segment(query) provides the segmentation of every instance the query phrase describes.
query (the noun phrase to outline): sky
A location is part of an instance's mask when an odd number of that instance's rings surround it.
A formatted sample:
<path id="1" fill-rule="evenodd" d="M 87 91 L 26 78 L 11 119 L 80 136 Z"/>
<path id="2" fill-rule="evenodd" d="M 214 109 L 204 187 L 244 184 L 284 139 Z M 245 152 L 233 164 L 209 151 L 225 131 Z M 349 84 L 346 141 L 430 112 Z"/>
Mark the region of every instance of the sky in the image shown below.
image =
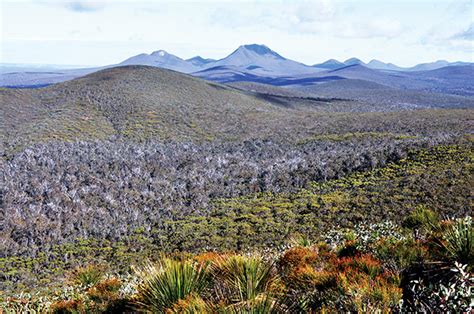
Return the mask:
<path id="1" fill-rule="evenodd" d="M 131 56 L 163 49 L 184 59 L 199 55 L 208 58 L 223 58 L 241 45 L 253 43 L 264 44 L 284 57 L 312 65 L 332 58 L 340 60 L 356 57 L 366 62 L 374 59 L 406 66 L 443 59 L 450 61 L 474 61 L 474 0 L 408 0 L 390 1 L 376 0 L 346 1 L 328 0 L 308 1 L 304 0 L 256 1 L 119 1 L 1 0 L 0 48 L 0 63 L 23 63 L 77 65 L 104 65 L 118 63 Z"/>

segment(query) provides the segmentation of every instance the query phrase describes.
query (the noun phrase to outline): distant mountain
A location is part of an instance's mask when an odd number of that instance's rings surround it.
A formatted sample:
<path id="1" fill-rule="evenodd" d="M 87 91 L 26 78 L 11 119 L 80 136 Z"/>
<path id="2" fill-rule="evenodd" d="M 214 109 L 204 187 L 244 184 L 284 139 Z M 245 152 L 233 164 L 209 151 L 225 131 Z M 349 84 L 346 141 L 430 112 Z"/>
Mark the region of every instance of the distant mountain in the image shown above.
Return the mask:
<path id="1" fill-rule="evenodd" d="M 313 94 L 319 97 L 336 97 L 355 100 L 393 110 L 400 109 L 440 108 L 474 108 L 474 99 L 467 97 L 415 90 L 400 89 L 380 84 L 370 81 L 355 79 L 345 79 L 297 88 L 297 90 Z"/>
<path id="2" fill-rule="evenodd" d="M 335 69 L 340 68 L 345 66 L 345 64 L 337 60 L 333 59 L 330 59 L 322 63 L 313 65 L 313 67 L 317 68 L 328 69 Z"/>
<path id="3" fill-rule="evenodd" d="M 201 67 L 208 64 L 216 61 L 217 60 L 208 58 L 206 59 L 201 57 L 201 56 L 197 56 L 186 60 L 184 60 L 196 66 Z"/>
<path id="4" fill-rule="evenodd" d="M 79 69 L 86 67 L 83 65 L 68 65 L 46 64 L 37 64 L 7 63 L 0 63 L 0 73 L 17 72 L 45 72 L 58 71 L 68 69 Z"/>
<path id="5" fill-rule="evenodd" d="M 474 64 L 470 63 L 466 63 L 463 65 L 452 65 L 432 70 L 428 71 L 424 71 L 419 73 L 414 73 L 411 75 L 418 75 L 424 77 L 430 77 L 440 79 L 446 78 L 446 79 L 450 78 L 463 79 L 468 80 L 474 76 Z"/>
<path id="6" fill-rule="evenodd" d="M 400 67 L 392 63 L 385 63 L 375 59 L 372 59 L 367 65 L 367 67 L 374 69 L 384 70 L 397 71 L 402 71 L 407 70 L 407 69 Z"/>
<path id="7" fill-rule="evenodd" d="M 292 60 L 286 59 L 266 46 L 264 45 L 253 44 L 249 45 L 243 45 L 241 46 L 228 56 L 215 62 L 205 65 L 208 67 L 231 66 L 239 68 L 240 70 L 249 71 L 254 74 L 263 75 L 294 75 L 317 72 L 314 68 Z"/>
<path id="8" fill-rule="evenodd" d="M 343 62 L 344 64 L 349 66 L 350 65 L 365 65 L 365 63 L 359 59 L 357 58 L 350 58 Z"/>
<path id="9" fill-rule="evenodd" d="M 63 82 L 95 72 L 101 69 L 107 68 L 106 66 L 101 68 L 91 68 L 56 70 L 49 70 L 49 71 L 29 69 L 3 72 L 0 73 L 0 86 L 20 88 L 34 88 L 46 86 L 51 84 Z"/>
<path id="10" fill-rule="evenodd" d="M 425 63 L 419 64 L 411 68 L 410 67 L 410 71 L 425 71 L 432 70 L 448 66 L 451 64 L 447 61 L 443 60 L 437 60 L 439 61 L 429 63 Z"/>
<path id="11" fill-rule="evenodd" d="M 148 55 L 144 53 L 132 57 L 127 59 L 118 65 L 146 65 L 169 69 L 185 73 L 190 73 L 196 71 L 200 69 L 200 67 L 195 65 L 167 52 L 163 50 L 158 50 Z"/>
<path id="12" fill-rule="evenodd" d="M 450 66 L 459 66 L 470 65 L 473 63 L 465 62 L 449 62 L 445 60 L 439 60 L 435 62 L 426 63 L 422 63 L 415 66 L 406 68 L 407 67 L 401 67 L 396 65 L 392 63 L 385 63 L 375 59 L 374 59 L 369 62 L 366 66 L 372 69 L 384 70 L 393 71 L 428 71 Z"/>
<path id="13" fill-rule="evenodd" d="M 445 60 L 437 60 L 439 61 L 429 63 L 425 63 L 419 64 L 413 67 L 409 68 L 409 71 L 427 71 L 434 70 L 445 67 L 450 66 L 458 66 L 471 65 L 474 63 L 464 62 L 449 62 Z"/>

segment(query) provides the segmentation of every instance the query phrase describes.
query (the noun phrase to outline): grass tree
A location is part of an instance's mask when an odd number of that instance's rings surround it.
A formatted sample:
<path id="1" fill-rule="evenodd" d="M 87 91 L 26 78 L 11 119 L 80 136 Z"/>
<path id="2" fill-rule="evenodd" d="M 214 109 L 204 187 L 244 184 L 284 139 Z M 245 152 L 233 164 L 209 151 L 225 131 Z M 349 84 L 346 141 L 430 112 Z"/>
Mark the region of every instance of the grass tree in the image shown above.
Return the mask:
<path id="1" fill-rule="evenodd" d="M 183 261 L 164 258 L 156 264 L 149 263 L 136 271 L 143 281 L 138 287 L 138 292 L 136 302 L 137 308 L 145 312 L 159 313 L 166 312 L 193 312 L 193 308 L 204 312 L 205 305 L 204 301 L 200 298 L 201 293 L 206 289 L 209 283 L 207 264 L 200 264 L 187 260 Z"/>
<path id="2" fill-rule="evenodd" d="M 280 278 L 276 273 L 273 263 L 264 260 L 262 256 L 254 254 L 252 255 L 234 255 L 223 257 L 212 264 L 212 271 L 215 283 L 214 287 L 217 298 L 224 301 L 227 305 L 223 312 L 236 313 L 266 313 L 274 311 L 278 303 L 276 297 L 278 295 L 281 284 Z"/>

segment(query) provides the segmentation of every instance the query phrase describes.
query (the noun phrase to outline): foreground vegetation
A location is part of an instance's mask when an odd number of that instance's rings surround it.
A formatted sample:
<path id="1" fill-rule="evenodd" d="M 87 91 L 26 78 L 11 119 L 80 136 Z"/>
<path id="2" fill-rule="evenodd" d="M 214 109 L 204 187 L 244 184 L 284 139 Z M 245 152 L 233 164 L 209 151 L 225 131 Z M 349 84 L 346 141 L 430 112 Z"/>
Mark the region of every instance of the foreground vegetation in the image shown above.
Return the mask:
<path id="1" fill-rule="evenodd" d="M 468 276 L 472 271 L 472 254 L 468 246 L 454 240 L 449 246 L 443 237 L 462 234 L 462 227 L 460 232 L 450 232 L 449 223 L 438 223 L 439 217 L 468 217 L 472 215 L 472 205 L 469 198 L 472 192 L 473 149 L 469 137 L 454 145 L 438 145 L 430 148 L 410 150 L 400 159 L 365 172 L 357 172 L 334 179 L 305 184 L 306 188 L 287 192 L 252 193 L 246 196 L 211 200 L 209 209 L 195 212 L 173 212 L 173 218 L 162 217 L 161 224 L 151 228 L 135 227 L 132 233 L 117 239 L 95 237 L 77 238 L 66 243 L 48 244 L 35 253 L 1 256 L 0 261 L 3 302 L 13 295 L 30 305 L 30 294 L 34 300 L 46 300 L 44 304 L 62 303 L 54 306 L 101 306 L 88 293 L 101 288 L 104 280 L 115 285 L 113 296 L 119 306 L 136 302 L 137 284 L 144 279 L 139 275 L 162 267 L 153 263 L 145 266 L 147 270 L 138 271 L 146 258 L 169 266 L 167 260 L 192 261 L 193 268 L 197 259 L 207 256 L 219 259 L 237 255 L 244 259 L 249 255 L 238 252 L 258 252 L 258 258 L 271 266 L 271 273 L 286 274 L 288 270 L 281 268 L 280 258 L 293 250 L 296 244 L 289 239 L 299 238 L 296 245 L 316 254 L 309 266 L 290 264 L 302 272 L 303 282 L 317 280 L 332 282 L 329 290 L 298 290 L 297 281 L 288 274 L 279 279 L 279 297 L 260 298 L 268 306 L 281 306 L 281 310 L 292 311 L 297 306 L 303 311 L 305 305 L 315 309 L 347 309 L 369 304 L 366 298 L 348 300 L 346 294 L 364 290 L 360 286 L 348 287 L 363 282 L 340 276 L 348 271 L 344 263 L 359 263 L 366 259 L 381 269 L 376 271 L 380 297 L 390 295 L 391 301 L 375 302 L 376 307 L 398 309 L 400 299 L 405 299 L 404 306 L 429 306 L 415 303 L 413 286 L 417 280 L 420 297 L 432 295 L 428 288 L 427 280 L 431 280 L 434 271 L 445 275 L 456 269 Z M 238 301 L 208 299 L 209 290 L 218 289 L 207 283 L 198 300 L 210 311 L 216 311 L 219 303 L 225 308 Z M 84 272 L 88 283 L 61 290 L 62 286 L 71 286 L 70 279 L 77 283 L 76 274 Z M 315 297 L 332 299 L 315 301 L 295 300 L 296 296 Z M 364 282 L 372 288 L 374 278 L 366 277 Z M 100 286 L 91 289 L 93 281 L 102 282 Z M 447 284 L 450 277 L 433 285 Z M 206 273 L 216 266 L 206 265 Z M 465 248 L 453 254 L 456 246 Z M 306 257 L 298 256 L 295 260 L 305 261 Z M 461 237 L 473 237 L 471 232 Z M 183 270 L 190 271 L 187 263 Z M 181 307 L 188 303 L 180 300 Z M 339 299 L 339 292 L 346 297 Z M 344 258 L 356 258 L 355 262 Z M 77 266 L 81 268 L 70 274 Z"/>
<path id="2" fill-rule="evenodd" d="M 326 235 L 325 241 L 312 242 L 303 236 L 293 237 L 283 250 L 269 250 L 243 254 L 228 252 L 207 252 L 199 254 L 179 253 L 155 256 L 156 260 L 143 263 L 127 275 L 106 272 L 106 265 L 93 264 L 77 268 L 69 273 L 67 287 L 43 296 L 24 294 L 3 299 L 0 306 L 6 313 L 27 312 L 78 313 L 116 313 L 133 311 L 156 313 L 291 313 L 356 311 L 360 312 L 417 311 L 468 312 L 473 310 L 472 289 L 474 285 L 474 231 L 471 216 L 454 220 L 440 220 L 435 212 L 419 207 L 403 220 L 403 228 L 390 223 L 372 224 L 365 228 L 351 229 L 341 229 Z"/>

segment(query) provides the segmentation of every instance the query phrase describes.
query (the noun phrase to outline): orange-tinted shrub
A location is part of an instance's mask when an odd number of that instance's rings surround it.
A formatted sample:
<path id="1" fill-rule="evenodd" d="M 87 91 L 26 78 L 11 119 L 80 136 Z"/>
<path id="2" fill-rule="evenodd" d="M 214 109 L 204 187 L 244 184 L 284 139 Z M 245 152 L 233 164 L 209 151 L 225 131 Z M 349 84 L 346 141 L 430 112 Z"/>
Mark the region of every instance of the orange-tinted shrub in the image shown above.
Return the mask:
<path id="1" fill-rule="evenodd" d="M 209 264 L 215 262 L 219 260 L 225 256 L 229 255 L 229 254 L 213 252 L 205 252 L 194 256 L 193 258 L 196 262 L 200 264 L 204 264 L 208 263 Z"/>
<path id="2" fill-rule="evenodd" d="M 323 270 L 319 271 L 312 267 L 308 265 L 295 268 L 288 276 L 287 280 L 289 285 L 295 288 L 306 289 L 312 289 L 325 290 L 331 288 L 336 287 L 337 281 L 337 273 L 332 272 Z"/>
<path id="3" fill-rule="evenodd" d="M 88 289 L 87 293 L 91 299 L 96 300 L 113 299 L 117 299 L 117 294 L 122 284 L 120 280 L 116 278 L 109 278 L 111 279 L 106 279 L 98 283 L 89 289 Z"/>
<path id="4" fill-rule="evenodd" d="M 338 269 L 341 271 L 346 271 L 350 268 L 354 269 L 354 270 L 362 272 L 370 276 L 372 279 L 381 274 L 382 270 L 381 266 L 381 262 L 376 259 L 370 255 L 360 255 L 353 257 L 348 257 L 340 258 L 338 262 Z"/>
<path id="5" fill-rule="evenodd" d="M 62 301 L 58 301 L 52 304 L 50 308 L 50 311 L 55 314 L 59 314 L 80 313 L 85 313 L 85 308 L 83 303 L 79 300 L 64 300 Z"/>
<path id="6" fill-rule="evenodd" d="M 315 249 L 306 247 L 293 247 L 286 251 L 280 259 L 280 266 L 287 270 L 294 268 L 308 265 L 312 266 L 316 266 L 319 260 L 318 252 Z"/>

